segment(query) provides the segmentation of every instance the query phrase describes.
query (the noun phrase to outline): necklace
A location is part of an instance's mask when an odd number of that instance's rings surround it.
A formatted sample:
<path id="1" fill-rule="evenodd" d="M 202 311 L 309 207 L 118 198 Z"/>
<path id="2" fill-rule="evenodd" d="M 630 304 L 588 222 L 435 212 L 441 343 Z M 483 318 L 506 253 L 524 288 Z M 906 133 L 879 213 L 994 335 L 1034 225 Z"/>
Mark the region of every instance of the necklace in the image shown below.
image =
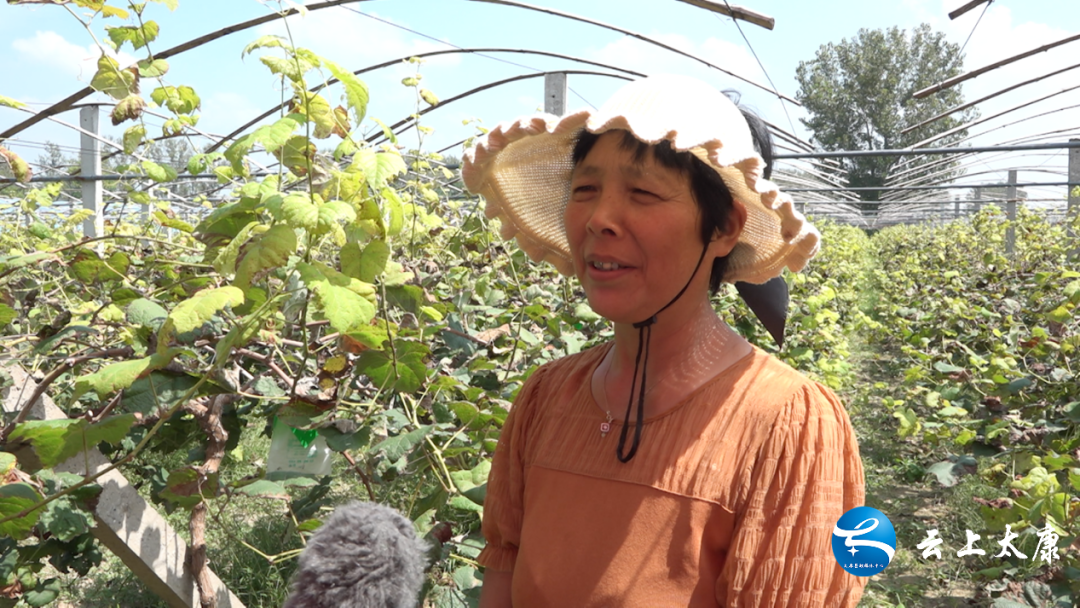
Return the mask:
<path id="1" fill-rule="evenodd" d="M 607 390 L 608 378 L 610 370 L 610 359 L 605 358 L 603 364 L 605 366 L 599 392 L 604 402 L 603 407 L 607 418 L 599 425 L 601 436 L 603 438 L 610 432 L 612 423 L 614 419 L 609 409 L 607 394 Z M 661 380 L 646 391 L 645 395 L 646 397 L 662 384 L 664 380 Z"/>

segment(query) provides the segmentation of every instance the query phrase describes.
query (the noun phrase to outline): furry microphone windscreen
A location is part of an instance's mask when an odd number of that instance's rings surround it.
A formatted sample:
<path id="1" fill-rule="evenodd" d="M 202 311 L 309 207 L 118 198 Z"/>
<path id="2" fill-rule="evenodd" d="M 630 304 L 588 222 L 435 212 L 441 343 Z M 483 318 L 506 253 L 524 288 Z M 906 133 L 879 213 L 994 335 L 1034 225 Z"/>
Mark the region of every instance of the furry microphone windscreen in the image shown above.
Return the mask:
<path id="1" fill-rule="evenodd" d="M 394 509 L 374 503 L 353 502 L 338 508 L 313 535 L 299 558 L 299 567 L 293 579 L 291 594 L 282 608 L 414 608 L 423 582 L 427 544 L 416 536 L 413 524 Z"/>

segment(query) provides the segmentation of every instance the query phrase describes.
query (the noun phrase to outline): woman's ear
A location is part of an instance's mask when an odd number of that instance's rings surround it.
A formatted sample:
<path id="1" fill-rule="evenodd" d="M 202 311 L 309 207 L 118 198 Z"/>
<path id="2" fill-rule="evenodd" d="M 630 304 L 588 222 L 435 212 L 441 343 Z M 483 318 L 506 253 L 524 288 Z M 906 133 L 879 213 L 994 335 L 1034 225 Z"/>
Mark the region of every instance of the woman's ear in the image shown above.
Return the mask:
<path id="1" fill-rule="evenodd" d="M 732 208 L 725 225 L 717 229 L 710 244 L 710 252 L 717 257 L 722 257 L 728 255 L 738 242 L 747 220 L 747 211 L 744 205 L 738 200 L 733 200 Z"/>

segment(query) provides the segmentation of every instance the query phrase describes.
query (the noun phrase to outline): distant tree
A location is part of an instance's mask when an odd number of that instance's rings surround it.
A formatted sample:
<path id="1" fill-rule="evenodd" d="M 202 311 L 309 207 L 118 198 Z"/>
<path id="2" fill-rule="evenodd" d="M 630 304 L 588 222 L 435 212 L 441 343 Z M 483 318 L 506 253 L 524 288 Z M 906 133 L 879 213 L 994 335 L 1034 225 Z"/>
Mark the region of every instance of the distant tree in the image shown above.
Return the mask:
<path id="1" fill-rule="evenodd" d="M 815 145 L 824 150 L 869 150 L 904 148 L 973 120 L 979 114 L 973 109 L 956 113 L 905 134 L 901 131 L 962 103 L 964 99 L 960 87 L 953 87 L 920 100 L 913 99 L 913 93 L 962 72 L 963 58 L 958 45 L 947 42 L 943 33 L 932 31 L 928 24 L 922 24 L 910 32 L 894 27 L 884 30 L 861 29 L 854 39 L 821 45 L 813 60 L 800 62 L 795 76 L 800 86 L 796 96 L 810 115 L 801 121 L 812 132 Z M 942 160 L 938 157 L 868 157 L 842 159 L 851 187 L 881 187 L 902 161 L 906 169 Z M 934 147 L 946 146 L 965 137 L 968 131 L 962 130 L 933 142 Z M 955 165 L 938 164 L 922 173 L 946 171 L 940 178 L 945 180 L 956 174 Z M 882 191 L 862 191 L 859 196 L 865 201 L 880 201 Z M 864 204 L 864 212 L 876 212 L 877 203 Z"/>

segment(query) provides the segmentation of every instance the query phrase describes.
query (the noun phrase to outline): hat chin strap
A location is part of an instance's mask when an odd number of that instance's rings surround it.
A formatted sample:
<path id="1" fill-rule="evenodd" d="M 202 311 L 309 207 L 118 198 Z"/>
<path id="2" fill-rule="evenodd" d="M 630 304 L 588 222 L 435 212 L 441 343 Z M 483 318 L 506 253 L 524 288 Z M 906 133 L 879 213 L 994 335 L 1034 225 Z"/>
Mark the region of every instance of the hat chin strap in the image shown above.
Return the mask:
<path id="1" fill-rule="evenodd" d="M 676 302 L 686 292 L 699 269 L 708 249 L 707 241 L 691 276 L 684 286 L 672 300 L 649 318 L 643 321 L 634 323 L 633 327 L 639 329 L 639 340 L 629 400 L 617 448 L 617 456 L 620 462 L 629 462 L 635 455 L 640 444 L 643 423 L 644 403 L 646 391 L 646 379 L 647 365 L 652 326 L 657 320 L 657 316 Z M 639 391 L 633 442 L 629 451 L 624 456 L 624 449 L 628 433 L 631 409 L 632 409 L 639 367 L 641 371 L 641 382 Z M 644 362 L 642 355 L 644 351 Z"/>
<path id="2" fill-rule="evenodd" d="M 633 324 L 639 331 L 639 340 L 630 395 L 617 449 L 617 456 L 620 462 L 629 462 L 635 455 L 639 447 L 643 425 L 644 403 L 646 391 L 646 374 L 652 325 L 657 321 L 657 316 L 676 302 L 686 291 L 699 269 L 708 249 L 707 242 L 690 278 L 677 295 L 666 305 L 648 319 Z M 786 322 L 788 299 L 788 291 L 786 281 L 781 277 L 776 277 L 761 285 L 742 283 L 736 283 L 737 291 L 754 313 L 765 326 L 779 346 L 783 345 L 784 329 Z M 639 367 L 641 371 L 641 382 L 639 390 L 633 442 L 629 451 L 623 455 L 629 427 L 630 418 Z"/>

